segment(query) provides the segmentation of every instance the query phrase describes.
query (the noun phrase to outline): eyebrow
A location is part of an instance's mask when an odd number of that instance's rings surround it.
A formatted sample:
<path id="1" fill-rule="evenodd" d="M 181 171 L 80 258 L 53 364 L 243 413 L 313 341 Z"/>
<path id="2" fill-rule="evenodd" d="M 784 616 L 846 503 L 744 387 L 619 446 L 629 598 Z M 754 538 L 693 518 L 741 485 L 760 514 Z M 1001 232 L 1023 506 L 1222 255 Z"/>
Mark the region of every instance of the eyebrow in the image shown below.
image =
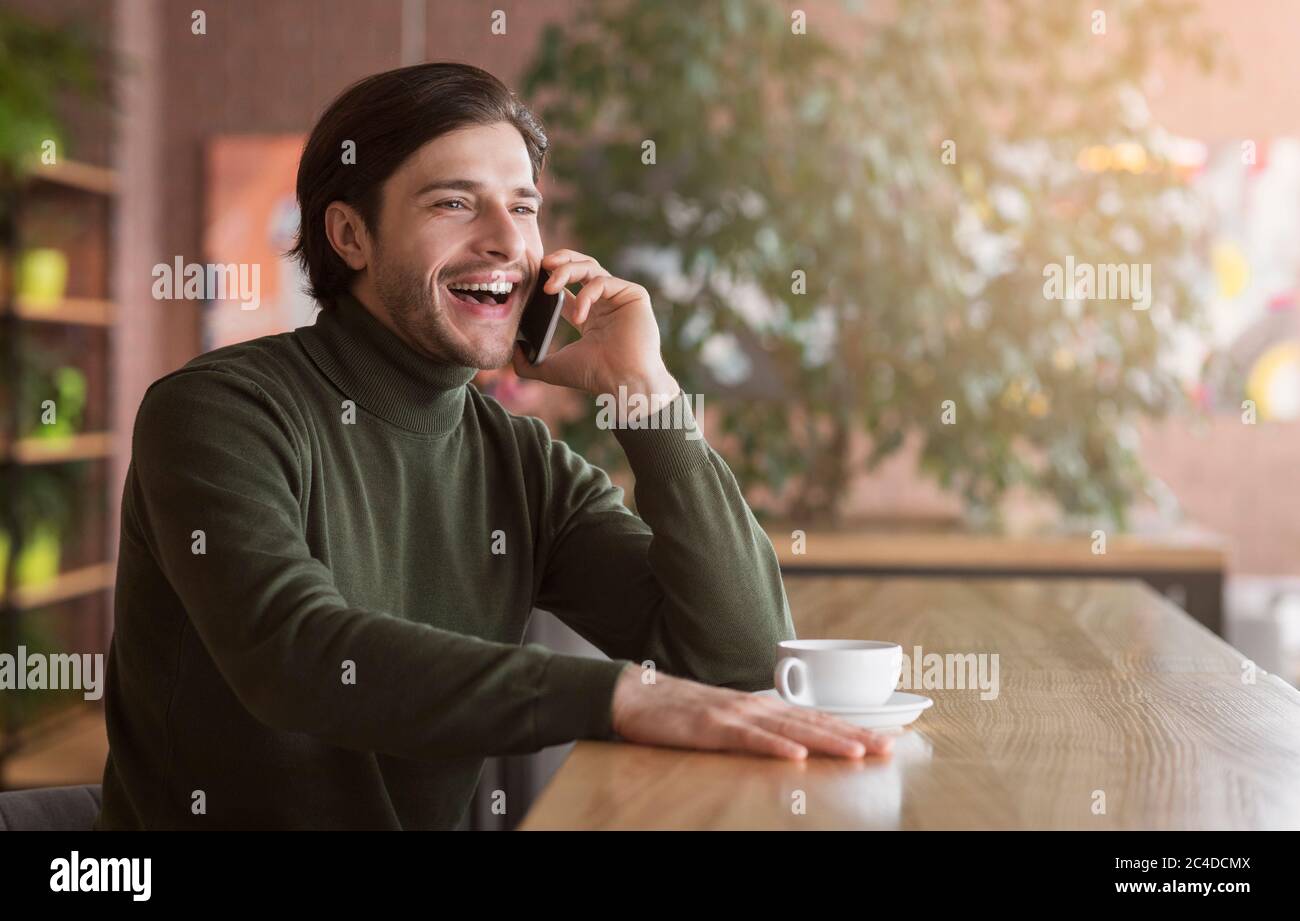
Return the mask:
<path id="1" fill-rule="evenodd" d="M 457 190 L 478 193 L 485 189 L 483 184 L 473 180 L 451 178 L 453 179 L 438 179 L 425 184 L 413 197 L 420 198 L 435 190 Z M 544 200 L 541 194 L 534 188 L 521 186 L 513 190 L 514 197 L 520 197 L 534 200 L 540 205 Z"/>

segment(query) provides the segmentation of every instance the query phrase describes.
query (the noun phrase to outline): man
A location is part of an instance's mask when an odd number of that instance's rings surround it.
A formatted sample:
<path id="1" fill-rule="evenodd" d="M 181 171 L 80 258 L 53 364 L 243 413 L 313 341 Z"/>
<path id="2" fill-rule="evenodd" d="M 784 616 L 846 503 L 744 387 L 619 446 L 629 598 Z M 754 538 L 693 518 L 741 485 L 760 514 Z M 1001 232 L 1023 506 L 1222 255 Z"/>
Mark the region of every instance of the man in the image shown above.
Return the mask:
<path id="1" fill-rule="evenodd" d="M 491 74 L 462 64 L 425 64 L 373 76 L 348 89 L 324 113 L 304 148 L 296 183 L 302 221 L 296 251 L 322 309 L 314 325 L 209 352 L 150 385 L 138 412 L 122 510 L 121 545 L 106 704 L 110 749 L 98 828 L 454 828 L 466 812 L 486 756 L 529 752 L 582 737 L 801 758 L 813 751 L 852 758 L 887 752 L 889 740 L 823 715 L 745 693 L 770 686 L 776 641 L 794 636 L 776 558 L 720 456 L 679 427 L 615 429 L 636 479 L 637 517 L 624 507 L 622 491 L 533 419 L 512 414 L 468 385 L 477 370 L 511 364 L 522 375 L 592 393 L 659 395 L 648 411 L 690 421 L 689 405 L 661 360 L 656 322 L 646 289 L 613 277 L 591 258 L 565 249 L 542 256 L 536 189 L 548 141 L 530 113 Z M 542 267 L 552 272 L 548 287 L 582 286 L 565 313 L 582 337 L 533 367 L 515 350 L 515 329 Z M 533 606 L 552 612 L 610 656 L 612 661 L 562 655 L 521 641 Z M 504 283 L 495 295 L 464 288 L 491 280 Z"/>

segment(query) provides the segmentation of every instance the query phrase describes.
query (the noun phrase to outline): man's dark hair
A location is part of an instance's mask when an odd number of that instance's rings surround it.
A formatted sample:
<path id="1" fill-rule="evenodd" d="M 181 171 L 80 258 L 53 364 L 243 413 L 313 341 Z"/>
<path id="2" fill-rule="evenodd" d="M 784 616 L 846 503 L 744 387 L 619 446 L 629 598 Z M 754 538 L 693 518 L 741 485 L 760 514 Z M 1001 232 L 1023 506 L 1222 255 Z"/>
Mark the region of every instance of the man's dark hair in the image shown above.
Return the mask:
<path id="1" fill-rule="evenodd" d="M 365 78 L 343 91 L 328 107 L 314 127 L 301 156 L 295 189 L 300 208 L 300 226 L 296 244 L 288 254 L 298 259 L 308 277 L 310 294 L 326 309 L 348 288 L 354 273 L 331 247 L 325 232 L 324 214 L 330 203 L 341 200 L 355 208 L 373 235 L 378 229 L 382 185 L 408 157 L 429 141 L 463 127 L 508 122 L 520 132 L 532 163 L 533 183 L 538 182 L 549 143 L 537 118 L 500 80 L 482 69 L 463 63 L 435 62 L 395 69 Z M 345 161 L 343 144 L 354 141 L 355 163 Z"/>

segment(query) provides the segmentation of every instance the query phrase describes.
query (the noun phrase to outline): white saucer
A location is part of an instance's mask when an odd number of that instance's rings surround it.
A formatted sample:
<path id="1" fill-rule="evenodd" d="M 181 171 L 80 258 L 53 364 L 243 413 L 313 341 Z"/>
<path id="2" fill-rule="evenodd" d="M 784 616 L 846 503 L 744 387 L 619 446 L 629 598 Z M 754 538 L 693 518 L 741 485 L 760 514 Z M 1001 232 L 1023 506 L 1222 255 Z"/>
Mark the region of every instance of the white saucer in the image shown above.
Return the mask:
<path id="1" fill-rule="evenodd" d="M 906 726 L 914 721 L 925 710 L 933 705 L 933 700 L 922 695 L 896 691 L 885 703 L 871 707 L 815 707 L 810 709 L 817 709 L 864 728 L 879 729 Z M 783 700 L 776 688 L 753 692 L 765 696 Z"/>

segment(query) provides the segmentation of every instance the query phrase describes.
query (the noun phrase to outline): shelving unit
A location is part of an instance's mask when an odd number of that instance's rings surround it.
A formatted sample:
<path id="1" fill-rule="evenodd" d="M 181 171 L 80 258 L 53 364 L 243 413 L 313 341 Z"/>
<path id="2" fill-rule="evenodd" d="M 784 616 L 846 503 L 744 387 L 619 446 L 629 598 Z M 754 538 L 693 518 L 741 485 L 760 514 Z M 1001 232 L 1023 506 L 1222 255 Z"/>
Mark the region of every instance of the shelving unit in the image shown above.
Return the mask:
<path id="1" fill-rule="evenodd" d="M 0 324 L 5 352 L 0 367 L 8 404 L 0 409 L 0 485 L 7 496 L 17 497 L 36 467 L 86 462 L 106 469 L 114 453 L 113 433 L 108 430 L 107 397 L 112 376 L 110 341 L 116 311 L 108 292 L 109 228 L 118 182 L 112 168 L 65 160 L 56 166 L 40 166 L 4 210 L 9 217 L 0 231 L 0 253 L 4 281 L 0 296 Z M 16 511 L 0 523 L 10 534 L 9 556 L 0 601 L 0 649 L 12 652 L 20 641 L 20 618 L 52 619 L 61 610 L 72 619 L 93 618 L 93 641 L 89 625 L 75 624 L 78 636 L 95 645 L 79 644 L 76 652 L 107 653 L 108 615 L 116 565 L 108 559 L 81 560 L 88 547 L 107 557 L 109 544 L 105 527 L 87 527 L 70 561 L 66 553 L 55 578 L 32 585 L 18 586 L 18 562 L 24 539 Z M 88 389 L 98 397 L 102 425 L 61 437 L 35 437 L 22 430 L 24 340 L 37 333 L 44 339 L 67 343 L 75 361 L 99 371 L 88 382 Z M 47 225 L 65 223 L 94 228 L 78 237 L 76 251 L 67 253 L 69 265 L 68 295 L 54 304 L 34 302 L 17 295 L 17 258 L 25 246 L 46 245 L 25 226 L 35 209 Z M 35 723 L 23 720 L 16 705 L 0 703 L 3 731 L 0 741 L 0 790 L 7 785 L 5 762 L 36 739 L 63 725 L 86 707 L 71 705 L 41 716 Z M 91 521 L 101 525 L 109 507 L 106 477 L 101 469 L 98 483 L 89 479 L 81 488 L 97 488 L 97 494 L 72 497 L 79 507 L 97 506 Z M 103 355 L 86 354 L 83 343 L 86 329 L 101 333 Z"/>
<path id="2" fill-rule="evenodd" d="M 5 439 L 0 439 L 0 451 L 5 451 L 16 464 L 29 466 L 106 458 L 110 456 L 112 449 L 112 434 L 108 432 L 88 432 L 74 435 L 64 439 L 24 437 L 10 445 Z"/>
<path id="3" fill-rule="evenodd" d="M 10 594 L 10 604 L 19 611 L 28 611 L 80 597 L 113 587 L 115 572 L 112 563 L 104 562 L 59 573 L 52 581 L 37 586 L 15 588 Z"/>
<path id="4" fill-rule="evenodd" d="M 113 304 L 109 301 L 90 298 L 66 298 L 52 307 L 34 305 L 20 298 L 15 302 L 15 311 L 19 317 L 34 322 L 96 326 L 111 326 L 113 321 Z"/>

